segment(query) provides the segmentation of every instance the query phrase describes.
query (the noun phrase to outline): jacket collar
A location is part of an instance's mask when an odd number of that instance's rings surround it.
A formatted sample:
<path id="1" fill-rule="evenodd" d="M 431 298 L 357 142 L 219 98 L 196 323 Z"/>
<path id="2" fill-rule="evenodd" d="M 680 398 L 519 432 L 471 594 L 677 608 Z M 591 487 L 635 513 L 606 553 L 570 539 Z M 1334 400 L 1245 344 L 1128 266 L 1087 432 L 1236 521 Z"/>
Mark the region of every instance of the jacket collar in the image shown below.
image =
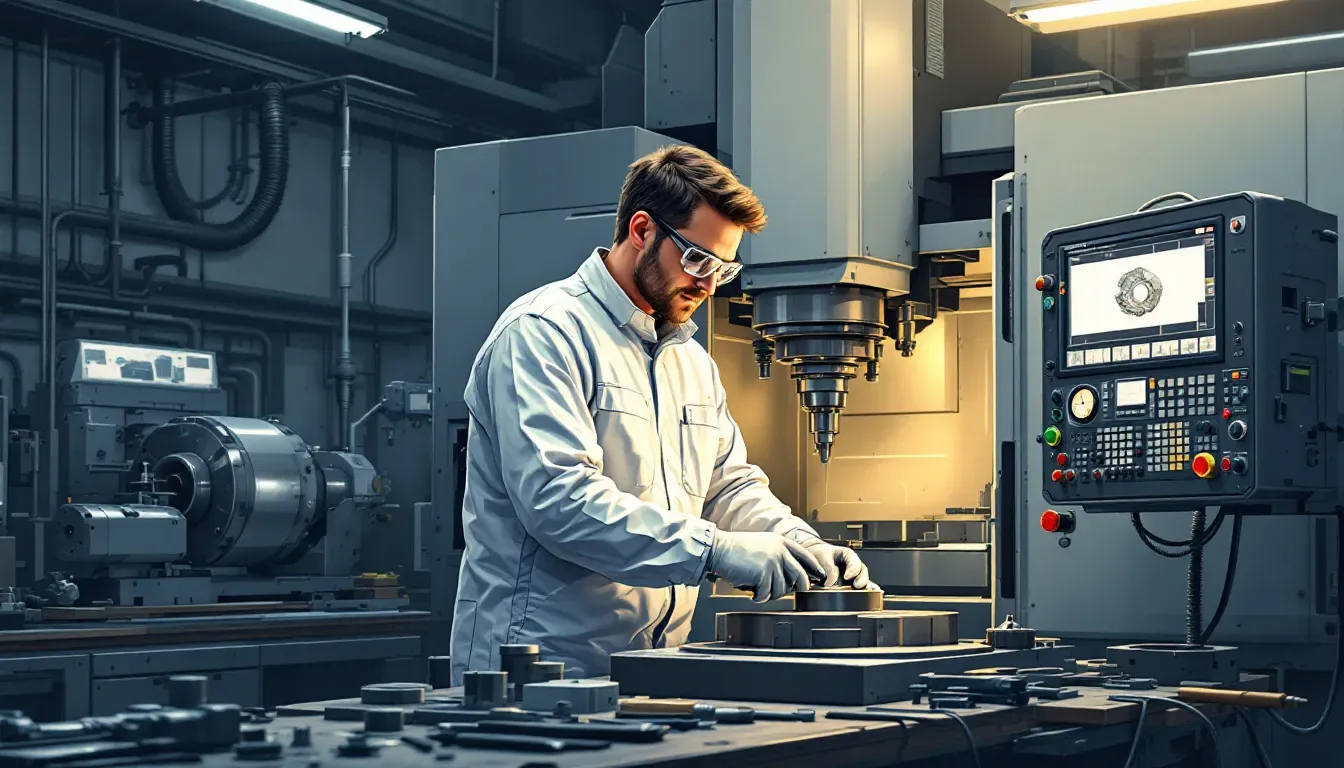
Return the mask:
<path id="1" fill-rule="evenodd" d="M 609 252 L 608 248 L 599 247 L 582 263 L 577 274 L 618 327 L 629 327 L 644 341 L 654 343 L 659 341 L 656 319 L 638 308 L 607 270 L 604 261 Z M 689 321 L 677 327 L 666 337 L 669 342 L 682 342 L 691 338 L 699 328 L 694 322 Z"/>

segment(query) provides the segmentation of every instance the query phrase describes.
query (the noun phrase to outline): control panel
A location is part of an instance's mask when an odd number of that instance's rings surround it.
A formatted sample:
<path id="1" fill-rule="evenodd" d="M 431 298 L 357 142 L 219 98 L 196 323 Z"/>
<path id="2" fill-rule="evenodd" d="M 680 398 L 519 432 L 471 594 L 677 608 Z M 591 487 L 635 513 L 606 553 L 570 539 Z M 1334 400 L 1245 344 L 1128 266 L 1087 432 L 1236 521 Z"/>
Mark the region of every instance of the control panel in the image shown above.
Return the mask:
<path id="1" fill-rule="evenodd" d="M 73 355 L 68 364 L 69 382 L 149 384 L 190 389 L 215 389 L 219 384 L 214 352 L 134 345 L 88 340 L 72 341 Z"/>
<path id="2" fill-rule="evenodd" d="M 1048 502 L 1082 505 L 1087 512 L 1180 511 L 1217 505 L 1277 512 L 1316 512 L 1334 504 L 1338 489 L 1336 403 L 1338 261 L 1335 217 L 1293 201 L 1245 192 L 1053 231 L 1043 245 L 1041 274 L 1034 283 L 1042 306 L 1044 403 L 1040 442 L 1045 455 L 1044 495 Z"/>

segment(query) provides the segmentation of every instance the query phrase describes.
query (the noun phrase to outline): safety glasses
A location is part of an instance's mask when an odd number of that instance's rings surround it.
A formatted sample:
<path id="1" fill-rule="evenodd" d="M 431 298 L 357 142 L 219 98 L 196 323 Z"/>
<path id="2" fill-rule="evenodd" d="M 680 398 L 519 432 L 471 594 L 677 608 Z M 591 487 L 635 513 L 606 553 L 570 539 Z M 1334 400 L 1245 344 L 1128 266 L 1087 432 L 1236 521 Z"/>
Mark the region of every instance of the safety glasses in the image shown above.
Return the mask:
<path id="1" fill-rule="evenodd" d="M 744 265 L 737 261 L 724 261 L 711 252 L 692 243 L 674 229 L 656 217 L 651 216 L 654 222 L 682 251 L 681 263 L 685 272 L 696 278 L 705 278 L 718 273 L 718 284 L 726 283 L 737 277 Z"/>

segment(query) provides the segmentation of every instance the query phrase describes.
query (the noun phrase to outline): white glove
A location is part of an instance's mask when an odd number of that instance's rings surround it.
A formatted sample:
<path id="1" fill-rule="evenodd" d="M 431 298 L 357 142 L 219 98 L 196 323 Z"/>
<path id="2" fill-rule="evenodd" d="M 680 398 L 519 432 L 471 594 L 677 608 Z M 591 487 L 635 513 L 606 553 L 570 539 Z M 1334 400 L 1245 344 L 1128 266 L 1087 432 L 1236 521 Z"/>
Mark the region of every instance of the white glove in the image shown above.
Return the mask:
<path id="1" fill-rule="evenodd" d="M 806 548 L 821 565 L 825 573 L 823 587 L 832 587 L 842 584 L 848 585 L 855 589 L 878 588 L 869 581 L 869 572 L 867 567 L 851 548 L 832 545 L 818 538 L 809 537 L 802 542 Z"/>
<path id="2" fill-rule="evenodd" d="M 708 571 L 738 588 L 752 591 L 754 602 L 764 602 L 785 597 L 797 591 L 809 589 L 810 580 L 822 578 L 825 572 L 822 565 L 804 546 L 789 538 L 771 532 L 738 532 L 717 530 L 708 561 Z"/>

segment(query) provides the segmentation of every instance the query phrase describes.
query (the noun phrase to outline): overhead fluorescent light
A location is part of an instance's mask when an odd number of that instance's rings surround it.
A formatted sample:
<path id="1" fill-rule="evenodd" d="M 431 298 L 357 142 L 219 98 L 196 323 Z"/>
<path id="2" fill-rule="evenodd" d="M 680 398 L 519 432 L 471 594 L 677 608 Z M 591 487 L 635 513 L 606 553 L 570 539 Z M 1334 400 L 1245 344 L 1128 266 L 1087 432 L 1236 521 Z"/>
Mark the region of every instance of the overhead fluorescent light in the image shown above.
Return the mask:
<path id="1" fill-rule="evenodd" d="M 387 18 L 341 0 L 199 0 L 301 32 L 311 32 L 318 30 L 350 37 L 369 38 L 387 31 Z"/>
<path id="2" fill-rule="evenodd" d="M 1344 64 L 1344 31 L 1194 50 L 1188 53 L 1186 71 L 1192 77 L 1203 79 L 1221 79 L 1311 70 Z"/>
<path id="3" fill-rule="evenodd" d="M 1043 33 L 1054 33 L 1156 20 L 1282 2 L 1286 0 L 1014 0 L 1010 11 L 1012 15 Z"/>

